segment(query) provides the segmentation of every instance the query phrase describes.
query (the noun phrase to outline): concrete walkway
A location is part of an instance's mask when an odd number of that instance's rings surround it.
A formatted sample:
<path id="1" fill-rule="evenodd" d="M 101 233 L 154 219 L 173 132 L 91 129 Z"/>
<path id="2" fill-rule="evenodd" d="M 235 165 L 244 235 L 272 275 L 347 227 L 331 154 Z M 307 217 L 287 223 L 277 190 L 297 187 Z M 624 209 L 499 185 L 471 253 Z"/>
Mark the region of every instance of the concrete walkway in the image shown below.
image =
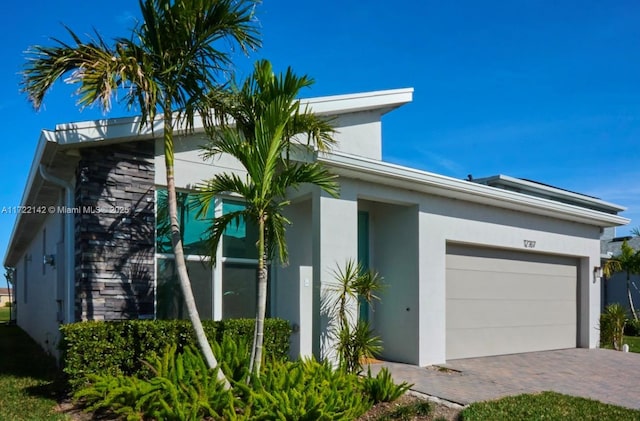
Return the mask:
<path id="1" fill-rule="evenodd" d="M 545 391 L 551 391 L 598 400 L 603 402 L 636 409 L 640 409 L 640 354 L 619 352 L 601 349 L 568 349 L 560 350 L 468 359 L 452 360 L 438 368 L 433 366 L 427 368 L 398 363 L 386 362 L 371 365 L 372 373 L 376 373 L 383 367 L 388 367 L 394 379 L 398 382 L 405 381 L 414 384 L 413 390 L 448 401 L 464 405 L 479 401 L 491 400 L 506 396 Z"/>

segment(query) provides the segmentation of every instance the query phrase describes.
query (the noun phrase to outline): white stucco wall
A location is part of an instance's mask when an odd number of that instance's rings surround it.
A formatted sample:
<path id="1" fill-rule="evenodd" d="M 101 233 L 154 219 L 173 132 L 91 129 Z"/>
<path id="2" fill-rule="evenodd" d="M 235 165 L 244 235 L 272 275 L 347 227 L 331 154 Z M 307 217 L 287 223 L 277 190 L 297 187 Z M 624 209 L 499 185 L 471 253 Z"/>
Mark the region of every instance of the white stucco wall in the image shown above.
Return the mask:
<path id="1" fill-rule="evenodd" d="M 382 160 L 382 140 L 381 115 L 379 111 L 363 111 L 361 112 L 351 113 L 338 116 L 331 120 L 336 130 L 335 137 L 337 144 L 334 149 L 337 151 L 365 157 L 378 160 Z"/>
<path id="2" fill-rule="evenodd" d="M 420 293 L 421 297 L 420 332 L 420 359 L 415 363 L 422 365 L 445 362 L 445 342 L 434 338 L 444 338 L 446 325 L 445 314 L 445 263 L 446 243 L 451 242 L 524 251 L 564 255 L 579 258 L 578 277 L 579 312 L 578 343 L 580 347 L 596 347 L 598 342 L 598 327 L 600 292 L 599 279 L 593 277 L 593 268 L 599 265 L 599 228 L 565 221 L 437 197 L 427 197 L 420 205 Z M 524 240 L 535 241 L 535 249 L 524 248 Z"/>
<path id="3" fill-rule="evenodd" d="M 344 182 L 341 186 L 340 198 L 333 198 L 323 192 L 315 191 L 313 198 L 312 222 L 314 291 L 313 308 L 314 319 L 313 328 L 313 350 L 315 355 L 334 360 L 335 354 L 334 340 L 329 333 L 331 328 L 330 320 L 325 311 L 333 296 L 331 291 L 334 286 L 334 273 L 339 266 L 343 268 L 348 259 L 357 261 L 357 202 L 356 191 Z"/>
<path id="4" fill-rule="evenodd" d="M 377 202 L 370 205 L 370 230 L 372 249 L 371 268 L 379 273 L 384 278 L 384 286 L 378 295 L 381 300 L 374 302 L 371 314 L 374 330 L 383 340 L 383 351 L 381 355 L 384 359 L 392 361 L 412 361 L 418 359 L 418 337 L 415 333 L 419 331 L 418 318 L 420 305 L 417 292 L 419 276 L 418 253 L 418 207 L 387 204 Z"/>
<path id="5" fill-rule="evenodd" d="M 58 267 L 64 263 L 57 254 L 58 244 L 62 238 L 62 214 L 49 214 L 33 239 L 26 252 L 20 259 L 17 268 L 18 275 L 17 318 L 17 324 L 48 352 L 53 355 L 57 355 L 58 351 L 59 331 L 58 312 L 62 310 L 61 304 L 56 301 L 58 295 Z M 43 233 L 46 228 L 45 255 L 55 255 L 55 267 L 46 264 L 43 271 Z M 29 256 L 27 260 L 27 281 L 25 287 L 25 255 Z M 25 289 L 27 294 L 25 302 Z"/>
<path id="6" fill-rule="evenodd" d="M 236 160 L 228 155 L 221 155 L 215 158 L 207 161 L 203 160 L 199 146 L 207 144 L 207 137 L 203 134 L 197 134 L 184 137 L 178 135 L 174 140 L 174 170 L 176 187 L 180 189 L 192 189 L 204 180 L 212 177 L 217 174 L 234 172 L 241 174 L 245 173 L 241 164 Z M 166 185 L 166 170 L 163 143 L 161 139 L 156 139 L 155 176 L 155 182 L 159 185 Z"/>
<path id="7" fill-rule="evenodd" d="M 286 233 L 290 263 L 286 266 L 277 266 L 273 272 L 272 285 L 272 311 L 274 316 L 282 318 L 291 322 L 294 330 L 291 336 L 291 343 L 290 354 L 292 358 L 312 356 L 313 319 L 313 300 L 312 239 L 310 234 L 311 224 L 311 200 L 307 199 L 290 205 L 286 210 L 285 215 L 293 224 L 288 227 Z"/>

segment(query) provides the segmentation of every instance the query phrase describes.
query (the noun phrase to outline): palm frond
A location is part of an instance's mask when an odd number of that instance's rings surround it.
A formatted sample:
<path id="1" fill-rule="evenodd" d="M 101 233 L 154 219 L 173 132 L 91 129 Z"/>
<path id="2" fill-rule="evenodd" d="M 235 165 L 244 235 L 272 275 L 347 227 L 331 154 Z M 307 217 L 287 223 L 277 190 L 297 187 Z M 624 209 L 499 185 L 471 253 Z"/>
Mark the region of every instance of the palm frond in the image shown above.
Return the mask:
<path id="1" fill-rule="evenodd" d="M 247 220 L 247 212 L 243 210 L 244 211 L 236 211 L 225 214 L 215 218 L 205 233 L 206 238 L 205 243 L 206 250 L 210 257 L 213 265 L 217 264 L 217 251 L 221 243 L 221 240 L 227 228 L 233 224 L 239 225 L 243 219 Z"/>
<path id="2" fill-rule="evenodd" d="M 223 173 L 217 175 L 210 179 L 196 185 L 196 196 L 201 206 L 198 216 L 206 215 L 210 208 L 216 197 L 222 194 L 237 194 L 245 198 L 254 196 L 255 186 L 252 181 L 243 181 L 238 175 L 234 174 Z"/>
<path id="3" fill-rule="evenodd" d="M 326 167 L 319 163 L 316 162 L 312 163 L 305 163 L 289 164 L 277 175 L 273 185 L 274 189 L 279 189 L 278 192 L 283 197 L 287 188 L 297 188 L 302 184 L 312 184 L 318 186 L 329 194 L 334 197 L 338 197 L 339 193 L 339 185 L 337 182 L 337 175 L 332 174 Z"/>

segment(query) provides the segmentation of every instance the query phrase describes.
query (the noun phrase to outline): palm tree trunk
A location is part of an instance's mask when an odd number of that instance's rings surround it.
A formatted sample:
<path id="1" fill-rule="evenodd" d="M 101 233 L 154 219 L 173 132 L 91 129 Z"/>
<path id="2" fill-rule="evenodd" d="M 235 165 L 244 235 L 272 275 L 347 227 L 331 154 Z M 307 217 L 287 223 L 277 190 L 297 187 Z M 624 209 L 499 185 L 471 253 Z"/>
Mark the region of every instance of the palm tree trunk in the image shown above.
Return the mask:
<path id="1" fill-rule="evenodd" d="M 264 320 L 266 311 L 267 281 L 267 273 L 265 253 L 265 216 L 260 214 L 259 221 L 259 231 L 258 248 L 259 256 L 258 269 L 257 308 L 253 343 L 251 359 L 249 371 L 259 377 L 262 359 L 263 350 L 264 328 Z"/>
<path id="2" fill-rule="evenodd" d="M 626 286 L 627 290 L 628 300 L 631 312 L 634 319 L 634 320 L 638 320 L 638 317 L 635 308 L 632 296 L 632 294 L 630 286 L 630 274 L 631 273 L 627 272 Z"/>
<path id="3" fill-rule="evenodd" d="M 169 215 L 171 227 L 171 233 L 172 245 L 175 257 L 175 263 L 180 286 L 182 291 L 189 318 L 193 326 L 197 342 L 205 359 L 207 366 L 211 369 L 217 367 L 218 364 L 211 347 L 207 339 L 199 316 L 186 266 L 178 218 L 176 193 L 174 172 L 173 139 L 173 132 L 171 110 L 164 113 L 164 143 L 165 161 L 167 181 L 167 196 Z M 224 384 L 225 389 L 230 389 L 230 384 L 221 370 L 218 370 L 217 375 L 218 379 Z"/>

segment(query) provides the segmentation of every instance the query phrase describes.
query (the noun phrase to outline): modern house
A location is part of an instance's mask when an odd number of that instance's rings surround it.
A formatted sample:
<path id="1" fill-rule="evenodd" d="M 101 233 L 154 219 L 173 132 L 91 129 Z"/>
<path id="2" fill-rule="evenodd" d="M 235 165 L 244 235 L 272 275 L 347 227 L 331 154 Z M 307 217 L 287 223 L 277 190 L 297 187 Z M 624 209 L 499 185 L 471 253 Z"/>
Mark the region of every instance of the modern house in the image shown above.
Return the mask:
<path id="1" fill-rule="evenodd" d="M 323 306 L 330 292 L 336 267 L 354 258 L 383 275 L 386 284 L 379 301 L 365 314 L 384 343 L 384 359 L 422 365 L 441 363 L 451 359 L 575 347 L 596 348 L 599 334 L 601 234 L 629 221 L 617 214 L 625 208 L 591 197 L 536 183 L 502 176 L 476 180 L 461 180 L 382 161 L 381 117 L 412 101 L 412 88 L 308 99 L 304 101 L 316 114 L 334 118 L 338 143 L 333 152 L 306 157 L 322 162 L 340 177 L 341 193 L 337 199 L 309 186 L 290 193 L 288 240 L 291 264 L 283 268 L 273 264 L 270 271 L 269 314 L 287 319 L 293 324 L 292 354 L 331 356 L 330 321 Z M 181 300 L 175 285 L 173 258 L 164 233 L 162 210 L 165 193 L 165 171 L 160 122 L 154 127 L 141 127 L 137 118 L 64 124 L 42 133 L 21 203 L 33 207 L 34 212 L 22 213 L 16 222 L 4 264 L 16 268 L 18 324 L 53 353 L 60 324 L 84 320 L 181 317 Z M 205 141 L 203 132 L 196 127 L 196 133 L 176 139 L 175 166 L 188 267 L 202 318 L 252 317 L 254 313 L 256 264 L 255 231 L 249 224 L 239 224 L 225 234 L 215 267 L 210 266 L 202 246 L 207 222 L 197 218 L 190 199 L 189 187 L 217 172 L 243 172 L 236 161 L 226 156 L 204 163 L 197 147 Z M 238 197 L 219 197 L 209 219 L 244 205 Z"/>

